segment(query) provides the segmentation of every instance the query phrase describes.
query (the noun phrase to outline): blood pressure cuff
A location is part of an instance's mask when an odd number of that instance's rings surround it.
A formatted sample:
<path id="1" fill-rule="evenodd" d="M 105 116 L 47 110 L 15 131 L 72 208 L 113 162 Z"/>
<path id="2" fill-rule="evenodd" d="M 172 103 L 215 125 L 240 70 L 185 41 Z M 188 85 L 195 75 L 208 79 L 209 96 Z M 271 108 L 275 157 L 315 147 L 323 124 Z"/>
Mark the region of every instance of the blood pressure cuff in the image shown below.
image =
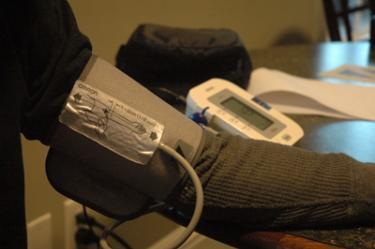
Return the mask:
<path id="1" fill-rule="evenodd" d="M 211 78 L 220 78 L 227 79 L 245 89 L 248 85 L 250 74 L 252 68 L 250 58 L 238 35 L 233 31 L 225 29 L 198 29 L 176 28 L 150 24 L 142 24 L 135 30 L 126 44 L 121 46 L 117 55 L 116 63 L 118 68 L 148 88 L 152 90 L 162 87 L 172 91 L 180 95 L 186 96 L 190 88 Z"/>
<path id="2" fill-rule="evenodd" d="M 160 99 L 138 83 L 121 72 L 113 66 L 97 57 L 93 56 L 89 61 L 80 77 L 75 84 L 63 110 L 59 118 L 60 124 L 52 140 L 46 163 L 47 176 L 53 187 L 66 196 L 110 217 L 121 218 L 135 216 L 146 209 L 155 200 L 165 200 L 170 194 L 185 174 L 174 159 L 158 150 L 158 144 L 163 143 L 178 150 L 188 161 L 193 162 L 202 142 L 203 134 L 201 127 L 190 120 Z"/>

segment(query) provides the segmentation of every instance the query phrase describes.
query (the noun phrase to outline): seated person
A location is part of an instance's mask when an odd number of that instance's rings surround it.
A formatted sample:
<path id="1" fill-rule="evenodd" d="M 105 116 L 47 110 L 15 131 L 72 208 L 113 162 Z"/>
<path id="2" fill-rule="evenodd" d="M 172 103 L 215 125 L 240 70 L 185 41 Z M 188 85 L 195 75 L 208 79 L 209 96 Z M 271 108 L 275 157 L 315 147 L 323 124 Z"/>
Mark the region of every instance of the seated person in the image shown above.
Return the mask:
<path id="1" fill-rule="evenodd" d="M 196 156 L 194 167 L 200 177 L 205 195 L 204 219 L 237 222 L 254 228 L 311 227 L 329 224 L 354 224 L 375 223 L 375 170 L 374 165 L 365 164 L 341 154 L 321 154 L 262 141 L 251 140 L 225 135 L 208 135 L 202 144 L 203 148 Z M 28 139 L 37 139 L 48 145 L 56 130 L 58 116 L 75 82 L 80 76 L 92 55 L 91 46 L 87 38 L 79 32 L 70 8 L 65 0 L 35 0 L 27 2 L 16 0 L 4 3 L 0 11 L 1 24 L 3 28 L 0 40 L 2 53 L 1 60 L 1 112 L 3 134 L 0 140 L 0 146 L 3 186 L 2 190 L 1 225 L 2 234 L 0 245 L 6 248 L 26 248 L 22 165 L 19 135 L 21 131 Z M 176 186 L 166 202 L 190 213 L 194 199 L 194 190 L 188 177 L 184 177 Z M 179 118 L 183 124 L 198 130 L 202 129 L 187 118 Z M 176 117 L 182 115 L 175 111 Z"/>

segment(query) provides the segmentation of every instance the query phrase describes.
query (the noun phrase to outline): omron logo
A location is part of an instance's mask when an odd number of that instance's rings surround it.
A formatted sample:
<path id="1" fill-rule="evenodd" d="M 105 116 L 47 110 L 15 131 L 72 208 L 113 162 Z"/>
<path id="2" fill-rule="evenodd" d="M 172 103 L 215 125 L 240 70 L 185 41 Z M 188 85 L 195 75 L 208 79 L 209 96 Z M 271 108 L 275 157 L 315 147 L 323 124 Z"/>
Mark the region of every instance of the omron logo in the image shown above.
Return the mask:
<path id="1" fill-rule="evenodd" d="M 80 88 L 87 91 L 91 94 L 96 95 L 97 93 L 97 91 L 88 87 L 89 86 L 84 85 L 80 83 L 78 85 L 79 89 Z"/>

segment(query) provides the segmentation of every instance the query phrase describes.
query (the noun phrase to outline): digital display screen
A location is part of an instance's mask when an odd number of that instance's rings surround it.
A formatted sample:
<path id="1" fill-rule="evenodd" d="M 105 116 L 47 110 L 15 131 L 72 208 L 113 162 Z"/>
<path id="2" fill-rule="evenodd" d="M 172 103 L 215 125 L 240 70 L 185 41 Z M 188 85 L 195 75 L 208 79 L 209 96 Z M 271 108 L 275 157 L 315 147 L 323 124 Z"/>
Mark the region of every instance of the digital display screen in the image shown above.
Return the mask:
<path id="1" fill-rule="evenodd" d="M 230 97 L 222 102 L 221 101 L 221 105 L 228 109 L 232 112 L 248 122 L 256 127 L 261 130 L 265 130 L 266 129 L 274 123 L 274 122 L 253 109 L 247 105 L 240 101 L 234 97 Z"/>

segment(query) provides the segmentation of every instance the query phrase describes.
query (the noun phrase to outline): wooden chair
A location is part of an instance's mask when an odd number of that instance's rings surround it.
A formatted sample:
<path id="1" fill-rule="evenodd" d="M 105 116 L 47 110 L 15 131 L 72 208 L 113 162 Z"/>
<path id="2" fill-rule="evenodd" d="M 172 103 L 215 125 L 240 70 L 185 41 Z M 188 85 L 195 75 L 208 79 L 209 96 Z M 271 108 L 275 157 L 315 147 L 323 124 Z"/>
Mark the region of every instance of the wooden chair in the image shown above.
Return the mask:
<path id="1" fill-rule="evenodd" d="M 350 21 L 350 15 L 360 11 L 370 10 L 370 35 L 370 42 L 373 48 L 375 41 L 375 0 L 367 0 L 363 3 L 356 6 L 352 6 L 349 4 L 349 0 L 323 0 L 323 5 L 328 29 L 330 38 L 333 41 L 343 41 L 345 37 L 347 41 L 353 41 L 353 27 Z M 345 36 L 342 36 L 340 33 L 340 18 L 342 21 L 344 26 Z"/>

